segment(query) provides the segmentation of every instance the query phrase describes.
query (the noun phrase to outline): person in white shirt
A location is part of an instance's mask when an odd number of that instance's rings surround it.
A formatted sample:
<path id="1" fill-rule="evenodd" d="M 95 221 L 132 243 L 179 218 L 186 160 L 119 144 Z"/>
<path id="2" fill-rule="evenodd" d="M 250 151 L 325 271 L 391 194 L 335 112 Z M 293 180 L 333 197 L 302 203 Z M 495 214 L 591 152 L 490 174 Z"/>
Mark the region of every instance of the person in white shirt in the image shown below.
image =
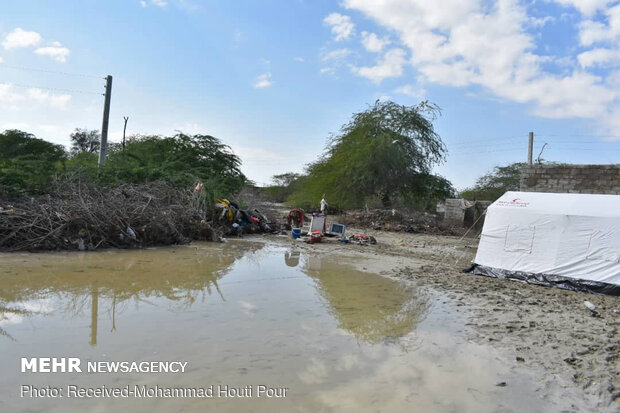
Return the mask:
<path id="1" fill-rule="evenodd" d="M 324 194 L 323 197 L 320 202 L 320 210 L 322 214 L 327 215 L 328 206 L 329 206 L 327 202 L 324 197 L 326 196 Z"/>

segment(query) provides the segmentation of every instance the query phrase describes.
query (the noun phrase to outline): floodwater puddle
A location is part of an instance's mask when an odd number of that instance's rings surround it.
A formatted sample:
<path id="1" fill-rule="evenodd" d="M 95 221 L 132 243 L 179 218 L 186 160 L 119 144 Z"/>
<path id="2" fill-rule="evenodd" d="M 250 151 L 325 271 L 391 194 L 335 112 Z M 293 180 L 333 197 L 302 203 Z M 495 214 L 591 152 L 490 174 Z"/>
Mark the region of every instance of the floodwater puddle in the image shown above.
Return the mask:
<path id="1" fill-rule="evenodd" d="M 546 411 L 551 407 L 536 394 L 536 387 L 525 372 L 517 372 L 490 348 L 466 341 L 461 320 L 450 308 L 435 303 L 417 290 L 379 276 L 358 271 L 340 258 L 310 254 L 284 247 L 240 241 L 223 244 L 201 244 L 134 251 L 109 251 L 89 253 L 6 254 L 0 255 L 0 411 L 23 412 L 122 411 L 295 411 L 470 412 L 491 411 Z M 77 384 L 85 388 L 134 386 L 191 387 L 228 386 L 238 397 L 189 398 L 43 398 L 21 397 L 21 385 L 62 387 Z M 21 357 L 76 357 L 86 361 L 187 361 L 184 373 L 21 373 Z M 269 398 L 266 391 L 258 398 L 258 386 L 274 390 Z"/>

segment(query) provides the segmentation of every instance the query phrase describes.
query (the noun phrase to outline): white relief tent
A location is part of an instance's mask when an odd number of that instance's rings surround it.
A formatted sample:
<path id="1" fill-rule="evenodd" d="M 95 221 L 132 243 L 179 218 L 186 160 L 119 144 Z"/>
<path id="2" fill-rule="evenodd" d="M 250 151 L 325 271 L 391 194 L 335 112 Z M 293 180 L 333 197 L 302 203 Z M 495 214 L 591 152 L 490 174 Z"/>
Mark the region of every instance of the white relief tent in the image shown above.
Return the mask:
<path id="1" fill-rule="evenodd" d="M 474 264 L 468 271 L 477 274 L 520 280 L 525 282 L 546 285 L 553 285 L 564 288 L 616 295 L 620 295 L 620 195 L 547 193 L 533 192 L 507 192 L 487 208 L 485 220 Z"/>

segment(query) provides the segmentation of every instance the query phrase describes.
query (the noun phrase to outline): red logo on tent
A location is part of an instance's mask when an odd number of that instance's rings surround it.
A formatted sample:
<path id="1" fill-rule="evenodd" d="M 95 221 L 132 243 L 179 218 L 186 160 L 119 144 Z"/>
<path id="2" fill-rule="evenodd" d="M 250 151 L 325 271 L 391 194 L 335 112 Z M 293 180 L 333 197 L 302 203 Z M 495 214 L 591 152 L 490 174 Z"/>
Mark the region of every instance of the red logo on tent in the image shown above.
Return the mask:
<path id="1" fill-rule="evenodd" d="M 529 202 L 522 202 L 520 198 L 516 198 L 509 201 L 498 201 L 497 204 L 498 206 L 519 207 L 527 207 L 529 204 Z"/>

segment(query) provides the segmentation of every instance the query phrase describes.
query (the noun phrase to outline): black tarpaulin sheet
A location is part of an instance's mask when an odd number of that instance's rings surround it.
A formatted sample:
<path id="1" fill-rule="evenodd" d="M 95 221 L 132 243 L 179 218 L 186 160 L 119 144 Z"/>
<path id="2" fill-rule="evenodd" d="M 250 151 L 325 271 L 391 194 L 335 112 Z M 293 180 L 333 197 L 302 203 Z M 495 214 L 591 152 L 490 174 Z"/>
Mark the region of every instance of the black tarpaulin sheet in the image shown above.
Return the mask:
<path id="1" fill-rule="evenodd" d="M 547 274 L 537 273 L 529 273 L 518 271 L 510 271 L 503 269 L 489 267 L 476 264 L 462 271 L 464 272 L 504 279 L 515 280 L 532 284 L 546 286 L 551 286 L 574 291 L 578 291 L 616 296 L 620 296 L 620 285 L 590 280 L 586 280 Z"/>

